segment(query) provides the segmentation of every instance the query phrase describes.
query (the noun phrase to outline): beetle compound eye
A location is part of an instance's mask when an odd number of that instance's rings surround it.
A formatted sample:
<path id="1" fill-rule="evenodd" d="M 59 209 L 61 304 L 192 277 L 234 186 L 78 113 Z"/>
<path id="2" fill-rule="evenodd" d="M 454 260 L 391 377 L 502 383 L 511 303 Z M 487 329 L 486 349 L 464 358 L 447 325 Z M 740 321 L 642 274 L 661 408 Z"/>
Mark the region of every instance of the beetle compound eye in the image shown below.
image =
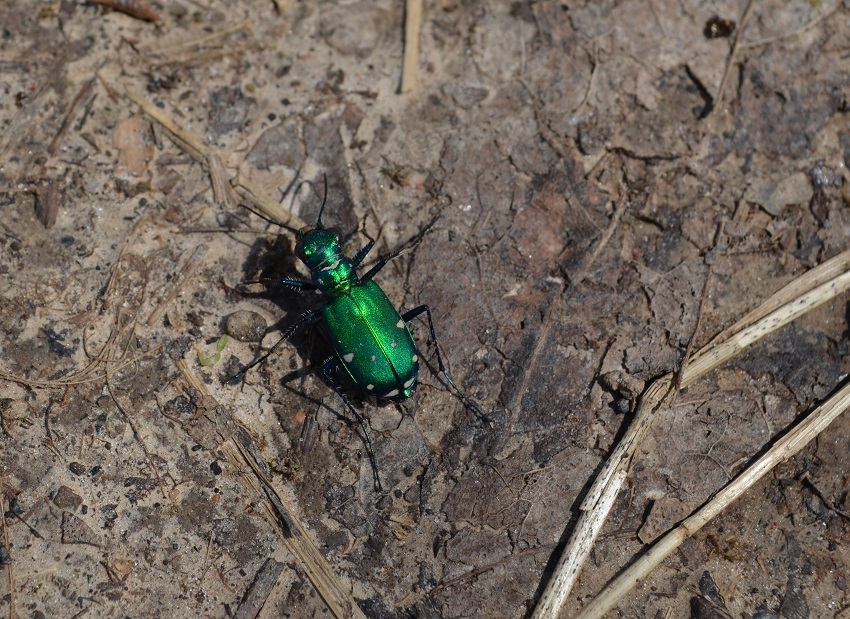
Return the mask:
<path id="1" fill-rule="evenodd" d="M 334 228 L 328 228 L 323 231 L 327 236 L 325 237 L 325 241 L 328 245 L 338 251 L 341 243 L 342 234 L 338 229 Z"/>
<path id="2" fill-rule="evenodd" d="M 299 240 L 296 245 L 295 250 L 296 257 L 303 262 L 307 262 L 307 256 L 304 250 L 303 240 Z"/>

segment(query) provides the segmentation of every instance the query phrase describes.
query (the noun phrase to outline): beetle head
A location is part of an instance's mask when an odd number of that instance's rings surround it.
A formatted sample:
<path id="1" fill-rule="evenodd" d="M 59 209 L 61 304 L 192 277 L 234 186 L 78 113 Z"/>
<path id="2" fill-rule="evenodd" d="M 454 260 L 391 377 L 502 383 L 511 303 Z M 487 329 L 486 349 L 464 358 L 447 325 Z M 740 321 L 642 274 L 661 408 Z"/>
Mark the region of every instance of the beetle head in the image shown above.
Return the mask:
<path id="1" fill-rule="evenodd" d="M 301 229 L 295 250 L 297 256 L 311 271 L 339 257 L 341 252 L 339 234 L 333 229 L 315 228 L 308 226 Z"/>

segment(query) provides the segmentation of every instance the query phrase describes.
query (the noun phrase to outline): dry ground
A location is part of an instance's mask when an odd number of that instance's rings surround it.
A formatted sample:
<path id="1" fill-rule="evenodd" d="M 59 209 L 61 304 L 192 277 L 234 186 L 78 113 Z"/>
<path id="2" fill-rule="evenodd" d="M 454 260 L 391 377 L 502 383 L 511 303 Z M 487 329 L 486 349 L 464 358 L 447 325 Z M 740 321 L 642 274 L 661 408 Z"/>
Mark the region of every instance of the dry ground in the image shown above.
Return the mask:
<path id="1" fill-rule="evenodd" d="M 794 277 L 846 248 L 850 223 L 850 5 L 844 0 L 590 2 L 427 2 L 422 26 L 418 85 L 399 95 L 404 28 L 401 2 L 160 0 L 151 4 L 159 19 L 150 22 L 78 0 L 22 0 L 0 4 L 0 365 L 2 556 L 0 614 L 5 617 L 239 617 L 331 616 L 290 541 L 305 537 L 317 545 L 340 589 L 370 617 L 521 617 L 539 595 L 582 496 L 648 381 L 680 366 L 689 344 L 699 346 Z M 256 312 L 273 331 L 316 303 L 313 294 L 239 287 L 240 281 L 299 273 L 290 238 L 238 206 L 245 185 L 276 198 L 297 174 L 315 182 L 281 203 L 307 222 L 316 219 L 324 173 L 330 188 L 324 220 L 350 234 L 352 252 L 373 235 L 380 254 L 394 249 L 440 215 L 430 235 L 376 278 L 400 308 L 428 303 L 455 380 L 488 412 L 488 422 L 475 417 L 426 370 L 415 396 L 400 405 L 354 400 L 369 422 L 386 493 L 376 494 L 362 438 L 327 385 L 312 372 L 329 353 L 320 328 L 306 330 L 235 388 L 219 382 L 254 357 L 260 345 L 233 339 L 215 356 L 227 316 L 240 309 Z M 654 428 L 567 608 L 573 613 L 637 553 L 721 487 L 775 436 L 835 388 L 848 371 L 846 299 L 828 303 L 694 386 Z M 850 605 L 849 419 L 840 419 L 819 440 L 776 471 L 672 556 L 609 616 L 844 618 Z M 135 93 L 201 142 L 194 148 L 175 140 L 127 95 Z M 426 325 L 413 328 L 425 359 L 435 359 Z"/>

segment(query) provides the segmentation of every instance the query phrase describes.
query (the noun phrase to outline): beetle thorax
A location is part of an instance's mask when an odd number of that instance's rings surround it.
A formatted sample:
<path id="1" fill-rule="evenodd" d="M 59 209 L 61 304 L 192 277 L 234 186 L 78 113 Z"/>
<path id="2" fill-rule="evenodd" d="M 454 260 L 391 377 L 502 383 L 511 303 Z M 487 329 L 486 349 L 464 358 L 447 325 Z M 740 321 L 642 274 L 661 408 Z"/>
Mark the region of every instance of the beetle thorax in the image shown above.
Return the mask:
<path id="1" fill-rule="evenodd" d="M 351 261 L 342 254 L 337 233 L 328 229 L 314 229 L 309 231 L 299 241 L 296 247 L 296 252 L 298 256 L 310 270 L 312 279 L 320 292 L 327 294 L 346 290 L 357 281 L 355 268 Z"/>

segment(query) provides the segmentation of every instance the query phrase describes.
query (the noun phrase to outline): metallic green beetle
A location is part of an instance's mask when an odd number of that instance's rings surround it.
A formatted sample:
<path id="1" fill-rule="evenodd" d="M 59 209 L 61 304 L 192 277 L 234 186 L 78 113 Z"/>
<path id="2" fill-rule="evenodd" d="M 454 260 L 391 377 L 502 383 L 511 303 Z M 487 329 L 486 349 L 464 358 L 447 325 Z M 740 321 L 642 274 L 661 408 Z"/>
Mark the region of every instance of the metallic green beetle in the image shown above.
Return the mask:
<path id="1" fill-rule="evenodd" d="M 403 314 L 399 313 L 373 278 L 390 261 L 404 251 L 404 247 L 382 258 L 363 276 L 358 276 L 356 270 L 374 246 L 372 238 L 351 260 L 343 255 L 338 232 L 323 226 L 321 219 L 327 200 L 327 179 L 325 179 L 325 194 L 316 224 L 299 230 L 255 213 L 265 220 L 290 231 L 297 236 L 296 255 L 311 272 L 311 281 L 292 279 L 272 280 L 277 284 L 304 291 L 317 290 L 325 296 L 327 302 L 321 307 L 304 313 L 282 335 L 267 353 L 250 363 L 225 382 L 235 380 L 269 357 L 281 343 L 291 337 L 298 327 L 321 317 L 336 353 L 323 364 L 323 375 L 362 428 L 377 489 L 382 490 L 372 443 L 364 420 L 352 406 L 330 373 L 338 365 L 342 365 L 357 387 L 384 400 L 400 400 L 409 397 L 416 387 L 419 370 L 418 355 L 415 344 L 406 323 L 423 313 L 427 314 L 430 333 L 434 342 L 439 370 L 463 403 L 483 419 L 487 419 L 477 406 L 454 383 L 443 363 L 437 343 L 431 313 L 427 305 L 422 305 Z M 411 245 L 416 243 L 429 231 L 430 225 L 412 240 Z"/>

